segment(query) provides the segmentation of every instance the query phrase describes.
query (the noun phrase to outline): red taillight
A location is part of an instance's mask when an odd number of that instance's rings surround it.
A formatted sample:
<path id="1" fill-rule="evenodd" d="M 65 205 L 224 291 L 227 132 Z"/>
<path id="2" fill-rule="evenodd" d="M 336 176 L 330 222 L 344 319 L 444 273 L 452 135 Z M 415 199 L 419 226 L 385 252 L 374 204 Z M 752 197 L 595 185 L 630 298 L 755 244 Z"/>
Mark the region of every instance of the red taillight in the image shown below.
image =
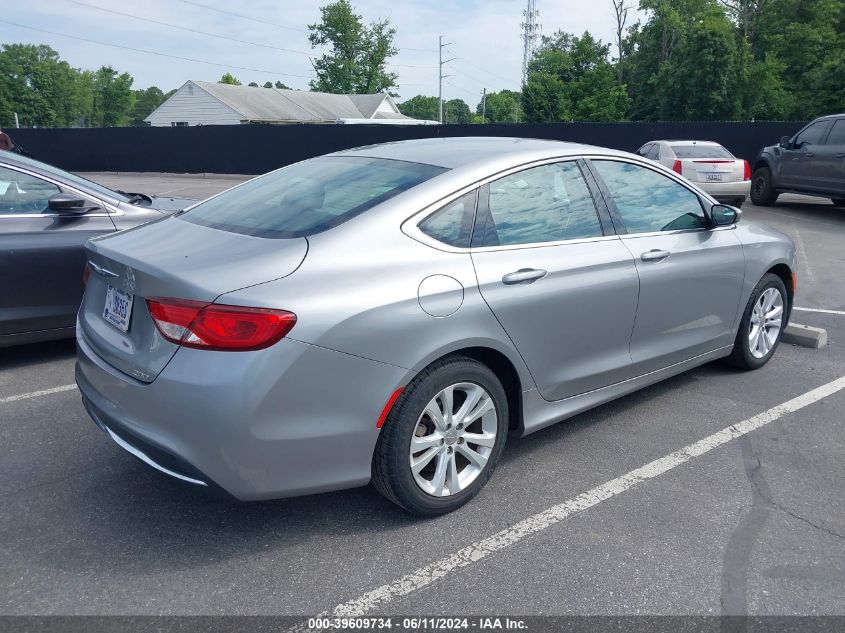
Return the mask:
<path id="1" fill-rule="evenodd" d="M 682 174 L 682 164 L 681 160 L 675 160 L 672 168 L 674 172 L 679 173 L 677 174 Z"/>
<path id="2" fill-rule="evenodd" d="M 281 310 L 212 304 L 205 302 L 165 298 L 149 298 L 147 302 L 148 309 L 158 330 L 165 339 L 182 346 L 208 350 L 231 351 L 246 351 L 262 349 L 277 343 L 292 329 L 296 322 L 296 314 Z"/>
<path id="3" fill-rule="evenodd" d="M 87 261 L 84 267 L 82 278 L 82 283 L 84 288 L 86 286 L 90 276 L 91 270 L 91 268 Z"/>
<path id="4" fill-rule="evenodd" d="M 751 172 L 751 168 L 749 162 L 746 160 L 744 160 L 744 181 L 750 181 L 752 176 Z"/>

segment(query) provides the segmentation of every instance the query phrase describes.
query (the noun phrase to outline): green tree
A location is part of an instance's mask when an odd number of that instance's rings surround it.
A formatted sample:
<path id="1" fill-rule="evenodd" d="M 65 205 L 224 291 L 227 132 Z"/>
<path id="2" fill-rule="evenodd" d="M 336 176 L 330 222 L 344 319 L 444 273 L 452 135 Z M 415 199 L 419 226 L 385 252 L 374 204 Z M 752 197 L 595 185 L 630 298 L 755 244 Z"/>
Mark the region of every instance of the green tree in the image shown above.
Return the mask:
<path id="1" fill-rule="evenodd" d="M 264 89 L 265 88 L 273 88 L 273 83 L 269 81 L 268 81 L 263 84 Z"/>
<path id="2" fill-rule="evenodd" d="M 282 82 L 277 80 L 273 86 L 277 89 L 290 89 L 289 87 Z"/>
<path id="3" fill-rule="evenodd" d="M 220 79 L 217 83 L 229 85 L 234 85 L 238 86 L 242 85 L 240 81 L 230 73 L 226 72 Z"/>
<path id="4" fill-rule="evenodd" d="M 472 122 L 472 113 L 468 105 L 462 99 L 457 98 L 449 100 L 444 100 L 443 107 L 443 123 L 460 124 L 464 124 Z"/>
<path id="5" fill-rule="evenodd" d="M 516 123 L 521 121 L 521 93 L 509 90 L 500 90 L 502 91 L 488 93 L 486 96 L 485 117 L 484 115 L 485 122 L 492 123 Z M 476 109 L 476 114 L 480 116 L 482 113 L 482 104 L 480 101 Z"/>
<path id="6" fill-rule="evenodd" d="M 132 125 L 137 126 L 141 126 L 145 125 L 144 119 L 148 116 L 165 101 L 165 95 L 157 86 L 152 86 L 146 89 L 134 90 L 135 100 L 132 117 Z"/>
<path id="7" fill-rule="evenodd" d="M 438 101 L 437 97 L 418 95 L 399 104 L 398 107 L 401 113 L 412 118 L 437 121 L 438 119 Z"/>
<path id="8" fill-rule="evenodd" d="M 259 87 L 259 85 L 258 83 L 253 81 L 248 84 L 249 87 Z"/>
<path id="9" fill-rule="evenodd" d="M 616 121 L 625 119 L 630 100 L 625 87 L 618 84 L 615 67 L 608 61 L 610 47 L 595 39 L 588 31 L 580 37 L 560 31 L 551 36 L 543 38 L 543 42 L 529 65 L 528 76 L 522 92 L 522 103 L 525 120 L 535 122 L 570 121 Z"/>
<path id="10" fill-rule="evenodd" d="M 313 48 L 320 46 L 330 46 L 330 51 L 312 62 L 318 78 L 310 82 L 311 89 L 322 92 L 356 94 L 368 94 L 388 91 L 397 85 L 397 75 L 386 70 L 387 60 L 398 52 L 394 44 L 395 30 L 386 19 L 373 22 L 368 26 L 364 24 L 362 16 L 358 15 L 348 0 L 340 0 L 320 8 L 321 23 L 308 25 L 310 42 Z"/>
<path id="11" fill-rule="evenodd" d="M 134 105 L 135 96 L 131 88 L 134 79 L 127 73 L 118 74 L 116 70 L 110 66 L 103 66 L 94 73 L 92 79 L 94 95 L 91 121 L 93 125 L 101 127 L 110 127 L 130 124 Z"/>

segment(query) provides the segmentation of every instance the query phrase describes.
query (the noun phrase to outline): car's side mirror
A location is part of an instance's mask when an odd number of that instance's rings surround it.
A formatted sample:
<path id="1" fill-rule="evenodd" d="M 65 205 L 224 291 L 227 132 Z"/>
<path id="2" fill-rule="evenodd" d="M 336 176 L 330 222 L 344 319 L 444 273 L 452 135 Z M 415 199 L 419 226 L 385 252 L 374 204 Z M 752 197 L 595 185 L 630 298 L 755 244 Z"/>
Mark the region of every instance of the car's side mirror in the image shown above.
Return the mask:
<path id="1" fill-rule="evenodd" d="M 57 193 L 50 197 L 48 201 L 48 211 L 61 215 L 72 216 L 83 215 L 89 212 L 93 207 L 86 204 L 86 200 L 74 194 L 66 193 Z"/>
<path id="2" fill-rule="evenodd" d="M 716 226 L 728 226 L 738 223 L 742 216 L 741 209 L 727 205 L 720 204 L 716 204 L 711 207 L 710 214 L 712 222 Z"/>
<path id="3" fill-rule="evenodd" d="M 785 136 L 781 137 L 779 145 L 785 149 L 789 149 L 790 147 L 790 141 L 788 136 Z"/>

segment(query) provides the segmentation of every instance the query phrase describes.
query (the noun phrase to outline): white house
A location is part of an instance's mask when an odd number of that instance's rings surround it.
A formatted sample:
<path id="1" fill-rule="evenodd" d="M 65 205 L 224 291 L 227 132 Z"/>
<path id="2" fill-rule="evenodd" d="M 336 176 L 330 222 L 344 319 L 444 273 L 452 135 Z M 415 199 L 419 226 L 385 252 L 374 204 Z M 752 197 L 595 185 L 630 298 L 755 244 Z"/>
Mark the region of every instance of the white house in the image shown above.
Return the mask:
<path id="1" fill-rule="evenodd" d="M 401 114 L 393 99 L 388 94 L 347 95 L 271 88 L 240 86 L 189 80 L 145 119 L 151 126 L 158 127 L 255 123 L 272 123 L 281 124 L 304 123 L 433 124 L 437 122 L 414 119 Z"/>

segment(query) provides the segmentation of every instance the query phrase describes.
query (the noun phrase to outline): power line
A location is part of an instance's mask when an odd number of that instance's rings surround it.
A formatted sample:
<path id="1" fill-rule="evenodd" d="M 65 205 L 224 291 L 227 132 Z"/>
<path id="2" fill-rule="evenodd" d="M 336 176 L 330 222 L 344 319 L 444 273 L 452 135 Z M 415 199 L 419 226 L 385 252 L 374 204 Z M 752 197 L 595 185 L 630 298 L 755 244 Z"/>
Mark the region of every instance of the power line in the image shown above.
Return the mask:
<path id="1" fill-rule="evenodd" d="M 309 56 L 308 52 L 285 48 L 253 41 L 241 39 L 182 26 L 145 17 L 116 10 L 92 4 L 78 0 L 64 0 L 67 2 L 77 5 L 113 14 L 167 27 L 202 35 L 265 48 Z"/>
<path id="2" fill-rule="evenodd" d="M 513 81 L 513 79 L 505 77 L 481 67 L 465 58 L 460 56 L 457 56 L 455 52 L 450 49 L 447 49 L 450 54 L 456 55 L 454 59 L 463 61 L 465 63 L 479 70 L 506 82 L 511 83 L 518 83 Z"/>
<path id="3" fill-rule="evenodd" d="M 220 67 L 261 73 L 281 76 L 311 79 L 312 76 L 287 73 L 263 69 L 259 69 L 224 63 L 213 62 L 199 59 L 186 57 L 111 43 L 67 34 L 22 24 L 6 20 L 0 19 L 1 23 L 57 36 L 90 43 L 163 57 Z"/>
<path id="4" fill-rule="evenodd" d="M 277 23 L 269 21 L 265 19 L 259 19 L 246 15 L 223 9 L 218 8 L 190 0 L 181 0 L 181 2 L 208 10 L 214 11 L 219 13 L 237 17 L 261 24 L 274 26 L 285 29 L 301 32 L 307 32 L 309 30 Z"/>

